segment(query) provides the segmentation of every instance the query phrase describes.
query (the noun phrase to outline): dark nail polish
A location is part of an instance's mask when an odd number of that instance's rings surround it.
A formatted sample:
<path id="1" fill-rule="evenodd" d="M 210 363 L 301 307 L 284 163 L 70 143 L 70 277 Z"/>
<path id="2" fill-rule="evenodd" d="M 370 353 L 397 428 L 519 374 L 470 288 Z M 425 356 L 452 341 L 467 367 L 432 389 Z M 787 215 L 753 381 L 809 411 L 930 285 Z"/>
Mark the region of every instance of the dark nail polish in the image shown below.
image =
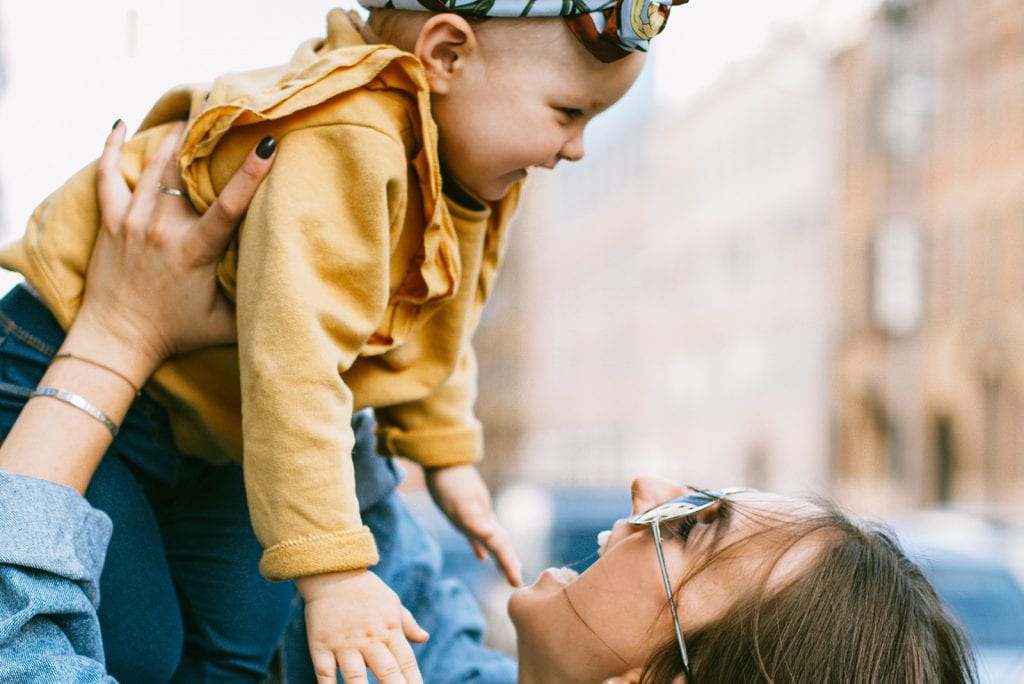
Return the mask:
<path id="1" fill-rule="evenodd" d="M 122 122 L 122 118 L 117 118 L 119 119 L 116 119 L 111 129 L 112 130 L 116 129 L 118 125 Z"/>
<path id="2" fill-rule="evenodd" d="M 274 152 L 276 148 L 276 142 L 274 138 L 268 135 L 267 137 L 263 138 L 257 146 L 255 151 L 258 156 L 263 159 L 268 159 Z"/>

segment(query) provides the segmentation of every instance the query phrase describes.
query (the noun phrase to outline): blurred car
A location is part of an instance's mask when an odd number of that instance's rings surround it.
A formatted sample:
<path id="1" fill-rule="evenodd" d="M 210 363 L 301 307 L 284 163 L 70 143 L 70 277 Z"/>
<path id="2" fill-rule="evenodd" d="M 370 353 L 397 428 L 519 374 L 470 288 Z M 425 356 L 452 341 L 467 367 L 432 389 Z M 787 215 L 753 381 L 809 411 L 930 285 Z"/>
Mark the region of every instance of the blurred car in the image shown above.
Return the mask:
<path id="1" fill-rule="evenodd" d="M 922 511 L 894 523 L 894 528 L 909 556 L 919 563 L 941 598 L 961 623 L 974 647 L 978 667 L 979 681 L 983 684 L 1024 684 L 1024 587 L 1005 559 L 1012 531 L 990 522 L 981 515 L 950 509 Z"/>
<path id="2" fill-rule="evenodd" d="M 631 514 L 631 500 L 628 492 L 623 488 L 613 490 L 597 489 L 566 489 L 552 489 L 550 493 L 553 504 L 553 513 L 551 525 L 546 538 L 547 553 L 544 566 L 567 566 L 581 572 L 597 560 L 597 534 L 608 529 L 618 520 Z"/>
<path id="3" fill-rule="evenodd" d="M 963 626 L 974 647 L 977 660 L 979 679 L 983 684 L 1024 684 L 1024 589 L 1005 564 L 995 560 L 939 549 L 923 550 L 917 549 L 911 551 L 940 596 Z"/>

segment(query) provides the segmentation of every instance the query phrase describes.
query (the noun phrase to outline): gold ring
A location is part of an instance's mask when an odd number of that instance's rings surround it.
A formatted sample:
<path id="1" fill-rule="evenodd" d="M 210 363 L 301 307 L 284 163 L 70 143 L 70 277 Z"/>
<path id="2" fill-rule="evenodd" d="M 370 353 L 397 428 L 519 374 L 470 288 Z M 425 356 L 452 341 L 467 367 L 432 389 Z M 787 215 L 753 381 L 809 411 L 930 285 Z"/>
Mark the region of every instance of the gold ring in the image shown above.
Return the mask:
<path id="1" fill-rule="evenodd" d="M 183 191 L 173 187 L 168 186 L 162 183 L 157 183 L 157 190 L 163 193 L 180 198 L 187 198 Z"/>

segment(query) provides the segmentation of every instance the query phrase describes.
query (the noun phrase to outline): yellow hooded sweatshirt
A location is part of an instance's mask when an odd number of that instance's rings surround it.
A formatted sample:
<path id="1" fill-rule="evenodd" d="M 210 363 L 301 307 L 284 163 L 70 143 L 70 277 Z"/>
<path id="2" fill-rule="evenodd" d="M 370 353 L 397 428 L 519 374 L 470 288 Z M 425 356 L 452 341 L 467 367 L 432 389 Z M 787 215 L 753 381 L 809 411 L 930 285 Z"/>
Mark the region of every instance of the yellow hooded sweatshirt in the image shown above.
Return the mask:
<path id="1" fill-rule="evenodd" d="M 182 88 L 169 92 L 156 104 L 122 155 L 122 170 L 133 187 L 146 161 L 174 121 L 185 119 L 209 95 L 204 109 L 189 128 L 178 159 L 188 196 L 199 211 L 206 210 L 255 144 L 269 134 L 279 142 L 277 159 L 218 269 L 220 284 L 237 306 L 238 344 L 175 357 L 160 368 L 146 388 L 167 407 L 177 445 L 183 452 L 216 462 L 243 461 L 251 518 L 264 550 L 260 572 L 274 580 L 370 566 L 378 561 L 373 537 L 360 520 L 350 456 L 354 440 L 349 424 L 354 410 L 375 407 L 383 449 L 432 467 L 474 462 L 482 456 L 481 429 L 473 414 L 477 370 L 470 340 L 504 252 L 507 224 L 518 199 L 518 186 L 502 201 L 470 210 L 442 196 L 436 125 L 430 115 L 427 79 L 417 58 L 392 46 L 365 44 L 356 17 L 336 9 L 329 14 L 327 38 L 302 44 L 288 65 L 220 77 L 210 88 Z M 0 251 L 0 266 L 21 272 L 66 329 L 79 309 L 88 260 L 99 223 L 94 163 L 73 177 L 35 210 L 24 238 Z"/>

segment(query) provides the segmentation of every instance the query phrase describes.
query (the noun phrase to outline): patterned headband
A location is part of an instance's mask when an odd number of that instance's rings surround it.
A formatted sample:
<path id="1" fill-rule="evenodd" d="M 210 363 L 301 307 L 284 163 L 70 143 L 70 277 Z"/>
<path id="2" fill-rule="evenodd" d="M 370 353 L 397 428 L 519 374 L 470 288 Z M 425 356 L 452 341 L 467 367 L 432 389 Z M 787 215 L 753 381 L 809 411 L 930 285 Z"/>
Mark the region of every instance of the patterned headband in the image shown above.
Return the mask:
<path id="1" fill-rule="evenodd" d="M 417 11 L 446 12 L 479 17 L 566 17 L 574 34 L 593 55 L 602 62 L 610 62 L 624 57 L 634 51 L 647 51 L 650 40 L 664 29 L 671 6 L 684 4 L 689 0 L 592 0 L 594 4 L 588 4 L 588 0 L 359 0 L 363 8 L 384 8 Z"/>

